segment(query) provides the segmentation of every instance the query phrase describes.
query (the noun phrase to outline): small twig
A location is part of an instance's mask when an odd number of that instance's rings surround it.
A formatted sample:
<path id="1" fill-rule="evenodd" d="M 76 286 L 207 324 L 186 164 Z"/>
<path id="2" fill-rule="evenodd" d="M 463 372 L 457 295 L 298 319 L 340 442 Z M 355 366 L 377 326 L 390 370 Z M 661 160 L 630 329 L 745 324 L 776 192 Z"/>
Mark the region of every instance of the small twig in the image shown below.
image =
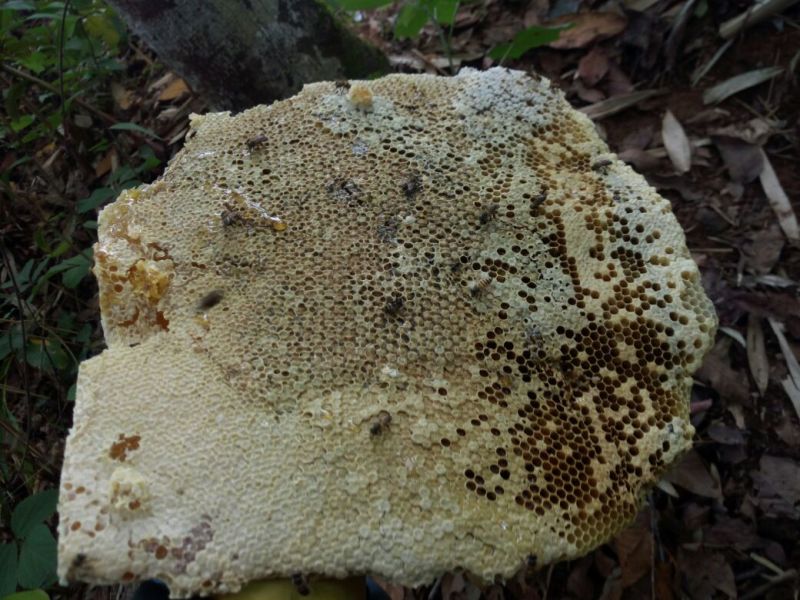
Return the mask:
<path id="1" fill-rule="evenodd" d="M 542 600 L 547 600 L 548 595 L 553 571 L 555 566 L 552 562 L 548 568 L 544 591 L 542 596 Z"/>
<path id="2" fill-rule="evenodd" d="M 51 84 L 35 76 L 16 68 L 6 64 L 1 64 L 0 69 L 18 78 L 24 79 L 41 87 L 57 95 L 61 94 L 59 89 Z M 118 121 L 114 117 L 96 108 L 90 104 L 75 96 L 74 102 L 86 110 L 94 114 L 103 120 L 110 124 L 114 124 Z"/>
<path id="3" fill-rule="evenodd" d="M 795 569 L 789 569 L 781 575 L 771 578 L 765 583 L 745 594 L 740 596 L 740 600 L 754 600 L 761 597 L 772 588 L 778 585 L 797 579 L 798 575 L 798 571 Z"/>

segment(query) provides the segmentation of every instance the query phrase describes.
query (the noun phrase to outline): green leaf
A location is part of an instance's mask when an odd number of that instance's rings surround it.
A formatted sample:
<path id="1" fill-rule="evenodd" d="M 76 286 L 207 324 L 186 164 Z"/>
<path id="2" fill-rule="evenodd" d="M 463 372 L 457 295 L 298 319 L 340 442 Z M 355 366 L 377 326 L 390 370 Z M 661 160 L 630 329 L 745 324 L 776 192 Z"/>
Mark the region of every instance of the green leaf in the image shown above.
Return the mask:
<path id="1" fill-rule="evenodd" d="M 90 271 L 93 261 L 93 256 L 92 247 L 86 249 L 79 254 L 66 259 L 50 268 L 45 275 L 43 279 L 48 279 L 57 273 L 62 273 L 62 284 L 73 290 Z"/>
<path id="2" fill-rule="evenodd" d="M 61 344 L 55 339 L 34 338 L 28 340 L 28 344 L 26 348 L 25 355 L 26 361 L 33 367 L 42 370 L 50 371 L 66 369 L 70 365 L 70 360 L 69 356 Z"/>
<path id="3" fill-rule="evenodd" d="M 432 4 L 434 17 L 438 23 L 445 25 L 450 25 L 454 22 L 459 4 L 459 0 L 434 0 Z"/>
<path id="4" fill-rule="evenodd" d="M 94 209 L 115 196 L 115 193 L 113 189 L 106 187 L 101 187 L 92 191 L 89 197 L 78 201 L 77 208 L 78 213 L 84 213 Z"/>
<path id="5" fill-rule="evenodd" d="M 117 130 L 130 131 L 137 132 L 150 137 L 157 139 L 161 139 L 156 133 L 149 129 L 141 126 L 137 124 L 129 122 L 123 122 L 112 125 L 108 129 Z"/>
<path id="6" fill-rule="evenodd" d="M 19 323 L 14 323 L 0 338 L 0 361 L 13 351 L 21 349 L 23 346 L 23 339 L 21 331 L 21 327 Z"/>
<path id="7" fill-rule="evenodd" d="M 488 56 L 494 60 L 516 59 L 520 57 L 529 50 L 554 42 L 559 38 L 561 31 L 571 28 L 571 24 L 561 26 L 551 27 L 534 26 L 518 32 L 511 42 L 497 46 L 490 51 Z"/>
<path id="8" fill-rule="evenodd" d="M 11 520 L 11 528 L 15 535 L 20 539 L 26 538 L 33 529 L 55 513 L 58 499 L 58 489 L 49 489 L 34 494 L 24 499 L 17 505 L 12 513 Z"/>
<path id="9" fill-rule="evenodd" d="M 390 4 L 393 0 L 338 0 L 338 4 L 342 9 L 351 11 L 360 10 L 366 10 L 381 7 Z"/>
<path id="10" fill-rule="evenodd" d="M 44 590 L 40 589 L 36 589 L 16 593 L 1 599 L 4 600 L 49 600 L 49 596 Z"/>
<path id="11" fill-rule="evenodd" d="M 395 35 L 399 38 L 412 38 L 417 36 L 428 20 L 428 12 L 424 7 L 418 4 L 404 6 L 397 18 L 395 25 Z"/>
<path id="12" fill-rule="evenodd" d="M 93 14 L 88 16 L 84 20 L 84 25 L 87 31 L 91 36 L 102 39 L 109 47 L 114 48 L 119 43 L 120 35 L 113 22 L 108 15 L 102 14 Z"/>
<path id="13" fill-rule="evenodd" d="M 31 125 L 34 121 L 34 115 L 23 115 L 16 119 L 11 121 L 10 126 L 12 130 L 16 133 L 21 131 Z"/>
<path id="14" fill-rule="evenodd" d="M 24 0 L 10 0 L 4 3 L 0 8 L 5 9 L 23 11 L 28 10 L 32 11 L 36 9 L 33 4 Z"/>
<path id="15" fill-rule="evenodd" d="M 24 588 L 34 588 L 45 587 L 57 581 L 56 572 L 57 549 L 56 542 L 47 526 L 38 523 L 28 534 L 21 546 L 18 567 L 18 584 Z"/>
<path id="16" fill-rule="evenodd" d="M 17 574 L 17 557 L 18 551 L 17 544 L 13 542 L 11 543 L 0 544 L 0 598 L 3 598 L 9 594 L 11 594 L 16 590 Z"/>
<path id="17" fill-rule="evenodd" d="M 51 61 L 47 55 L 41 52 L 32 52 L 23 58 L 19 59 L 20 64 L 36 74 L 39 74 L 43 72 Z"/>

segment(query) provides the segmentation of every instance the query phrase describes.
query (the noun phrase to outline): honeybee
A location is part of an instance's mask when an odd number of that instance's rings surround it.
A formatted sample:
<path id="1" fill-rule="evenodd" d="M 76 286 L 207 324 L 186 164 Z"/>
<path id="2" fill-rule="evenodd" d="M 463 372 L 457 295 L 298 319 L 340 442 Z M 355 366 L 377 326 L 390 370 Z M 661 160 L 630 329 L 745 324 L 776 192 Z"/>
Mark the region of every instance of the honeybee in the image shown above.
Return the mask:
<path id="1" fill-rule="evenodd" d="M 220 216 L 223 226 L 227 227 L 235 224 L 244 222 L 243 216 L 238 212 L 234 206 L 227 202 L 223 203 L 224 209 L 221 213 Z"/>
<path id="2" fill-rule="evenodd" d="M 499 205 L 495 204 L 491 204 L 485 209 L 480 214 L 479 220 L 481 225 L 485 225 L 495 220 L 499 209 Z"/>
<path id="3" fill-rule="evenodd" d="M 387 301 L 384 307 L 384 311 L 387 315 L 391 316 L 395 316 L 401 311 L 404 306 L 404 298 L 401 296 L 394 296 L 389 300 Z"/>
<path id="4" fill-rule="evenodd" d="M 256 136 L 247 140 L 246 143 L 247 148 L 251 150 L 267 142 L 268 139 L 266 135 L 261 134 L 261 135 Z"/>
<path id="5" fill-rule="evenodd" d="M 407 200 L 412 200 L 421 189 L 421 180 L 419 174 L 413 173 L 403 182 L 402 186 L 402 190 Z"/>
<path id="6" fill-rule="evenodd" d="M 345 80 L 338 80 L 334 82 L 334 86 L 337 92 L 344 92 L 350 89 L 351 85 L 349 81 Z"/>
<path id="7" fill-rule="evenodd" d="M 78 553 L 72 561 L 71 568 L 73 569 L 77 569 L 81 567 L 86 563 L 87 559 L 87 555 L 83 553 Z"/>
<path id="8" fill-rule="evenodd" d="M 296 573 L 291 575 L 291 579 L 292 583 L 300 596 L 305 596 L 309 595 L 311 591 L 306 577 L 300 573 Z"/>
<path id="9" fill-rule="evenodd" d="M 204 311 L 214 307 L 223 299 L 223 294 L 221 290 L 212 290 L 201 298 L 198 303 L 197 306 L 198 311 Z"/>
<path id="10" fill-rule="evenodd" d="M 469 285 L 469 290 L 470 294 L 473 298 L 477 298 L 484 294 L 486 290 L 487 290 L 491 283 L 491 278 L 485 278 L 480 280 L 473 282 Z"/>
<path id="11" fill-rule="evenodd" d="M 592 170 L 602 173 L 606 173 L 608 168 L 613 162 L 609 159 L 602 159 L 597 161 L 591 165 Z"/>
<path id="12" fill-rule="evenodd" d="M 392 417 L 390 413 L 386 411 L 381 411 L 373 420 L 370 426 L 370 434 L 373 436 L 377 436 L 388 430 L 392 420 Z"/>
<path id="13" fill-rule="evenodd" d="M 538 209 L 547 199 L 548 194 L 546 190 L 544 190 L 532 198 L 530 203 L 532 211 Z"/>

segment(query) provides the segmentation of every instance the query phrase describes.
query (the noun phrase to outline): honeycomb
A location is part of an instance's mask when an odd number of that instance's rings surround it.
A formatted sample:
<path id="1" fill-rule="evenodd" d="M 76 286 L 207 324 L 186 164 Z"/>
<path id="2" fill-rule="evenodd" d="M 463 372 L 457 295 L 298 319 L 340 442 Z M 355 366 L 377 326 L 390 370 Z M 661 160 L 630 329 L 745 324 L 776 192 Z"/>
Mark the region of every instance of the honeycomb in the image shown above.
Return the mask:
<path id="1" fill-rule="evenodd" d="M 373 81 L 313 83 L 292 99 L 238 113 L 193 116 L 191 137 L 158 183 L 124 192 L 100 216 L 95 268 L 108 350 L 82 364 L 60 493 L 59 575 L 63 581 L 114 582 L 158 578 L 169 584 L 173 597 L 236 591 L 249 579 L 305 574 L 332 577 L 369 573 L 410 587 L 428 582 L 443 572 L 462 568 L 486 580 L 509 577 L 525 564 L 543 565 L 580 556 L 612 537 L 634 517 L 649 486 L 692 443 L 687 401 L 692 375 L 712 341 L 717 321 L 669 203 L 607 150 L 588 119 L 572 109 L 547 80 L 504 69 L 464 70 L 454 78 L 397 74 Z"/>

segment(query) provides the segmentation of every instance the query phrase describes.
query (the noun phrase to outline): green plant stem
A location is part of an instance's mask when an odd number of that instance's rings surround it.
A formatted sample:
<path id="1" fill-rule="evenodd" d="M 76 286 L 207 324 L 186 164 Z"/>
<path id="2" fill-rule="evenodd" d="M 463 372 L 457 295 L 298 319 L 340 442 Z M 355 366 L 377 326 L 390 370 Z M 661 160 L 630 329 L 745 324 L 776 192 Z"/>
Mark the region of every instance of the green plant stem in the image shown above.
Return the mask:
<path id="1" fill-rule="evenodd" d="M 25 315 L 23 301 L 13 265 L 11 260 L 8 256 L 5 244 L 0 244 L 0 255 L 2 255 L 2 261 L 11 279 L 15 297 L 17 303 L 20 316 L 20 324 L 23 354 L 23 358 L 20 365 L 22 373 L 23 385 L 25 392 L 24 396 L 26 401 L 25 414 L 26 412 L 26 438 L 31 429 L 33 406 L 30 391 L 30 385 L 27 361 L 24 356 L 27 346 L 27 334 L 25 324 Z M 18 467 L 15 472 L 14 477 L 20 474 L 29 450 L 30 446 L 29 440 L 25 439 L 24 451 Z"/>
<path id="2" fill-rule="evenodd" d="M 11 75 L 28 81 L 51 92 L 56 95 L 61 95 L 59 89 L 51 84 L 31 74 L 6 64 L 1 64 L 0 69 Z M 77 97 L 72 100 L 86 110 L 109 124 L 113 124 L 117 123 L 117 119 L 110 115 L 98 109 L 81 99 Z"/>

